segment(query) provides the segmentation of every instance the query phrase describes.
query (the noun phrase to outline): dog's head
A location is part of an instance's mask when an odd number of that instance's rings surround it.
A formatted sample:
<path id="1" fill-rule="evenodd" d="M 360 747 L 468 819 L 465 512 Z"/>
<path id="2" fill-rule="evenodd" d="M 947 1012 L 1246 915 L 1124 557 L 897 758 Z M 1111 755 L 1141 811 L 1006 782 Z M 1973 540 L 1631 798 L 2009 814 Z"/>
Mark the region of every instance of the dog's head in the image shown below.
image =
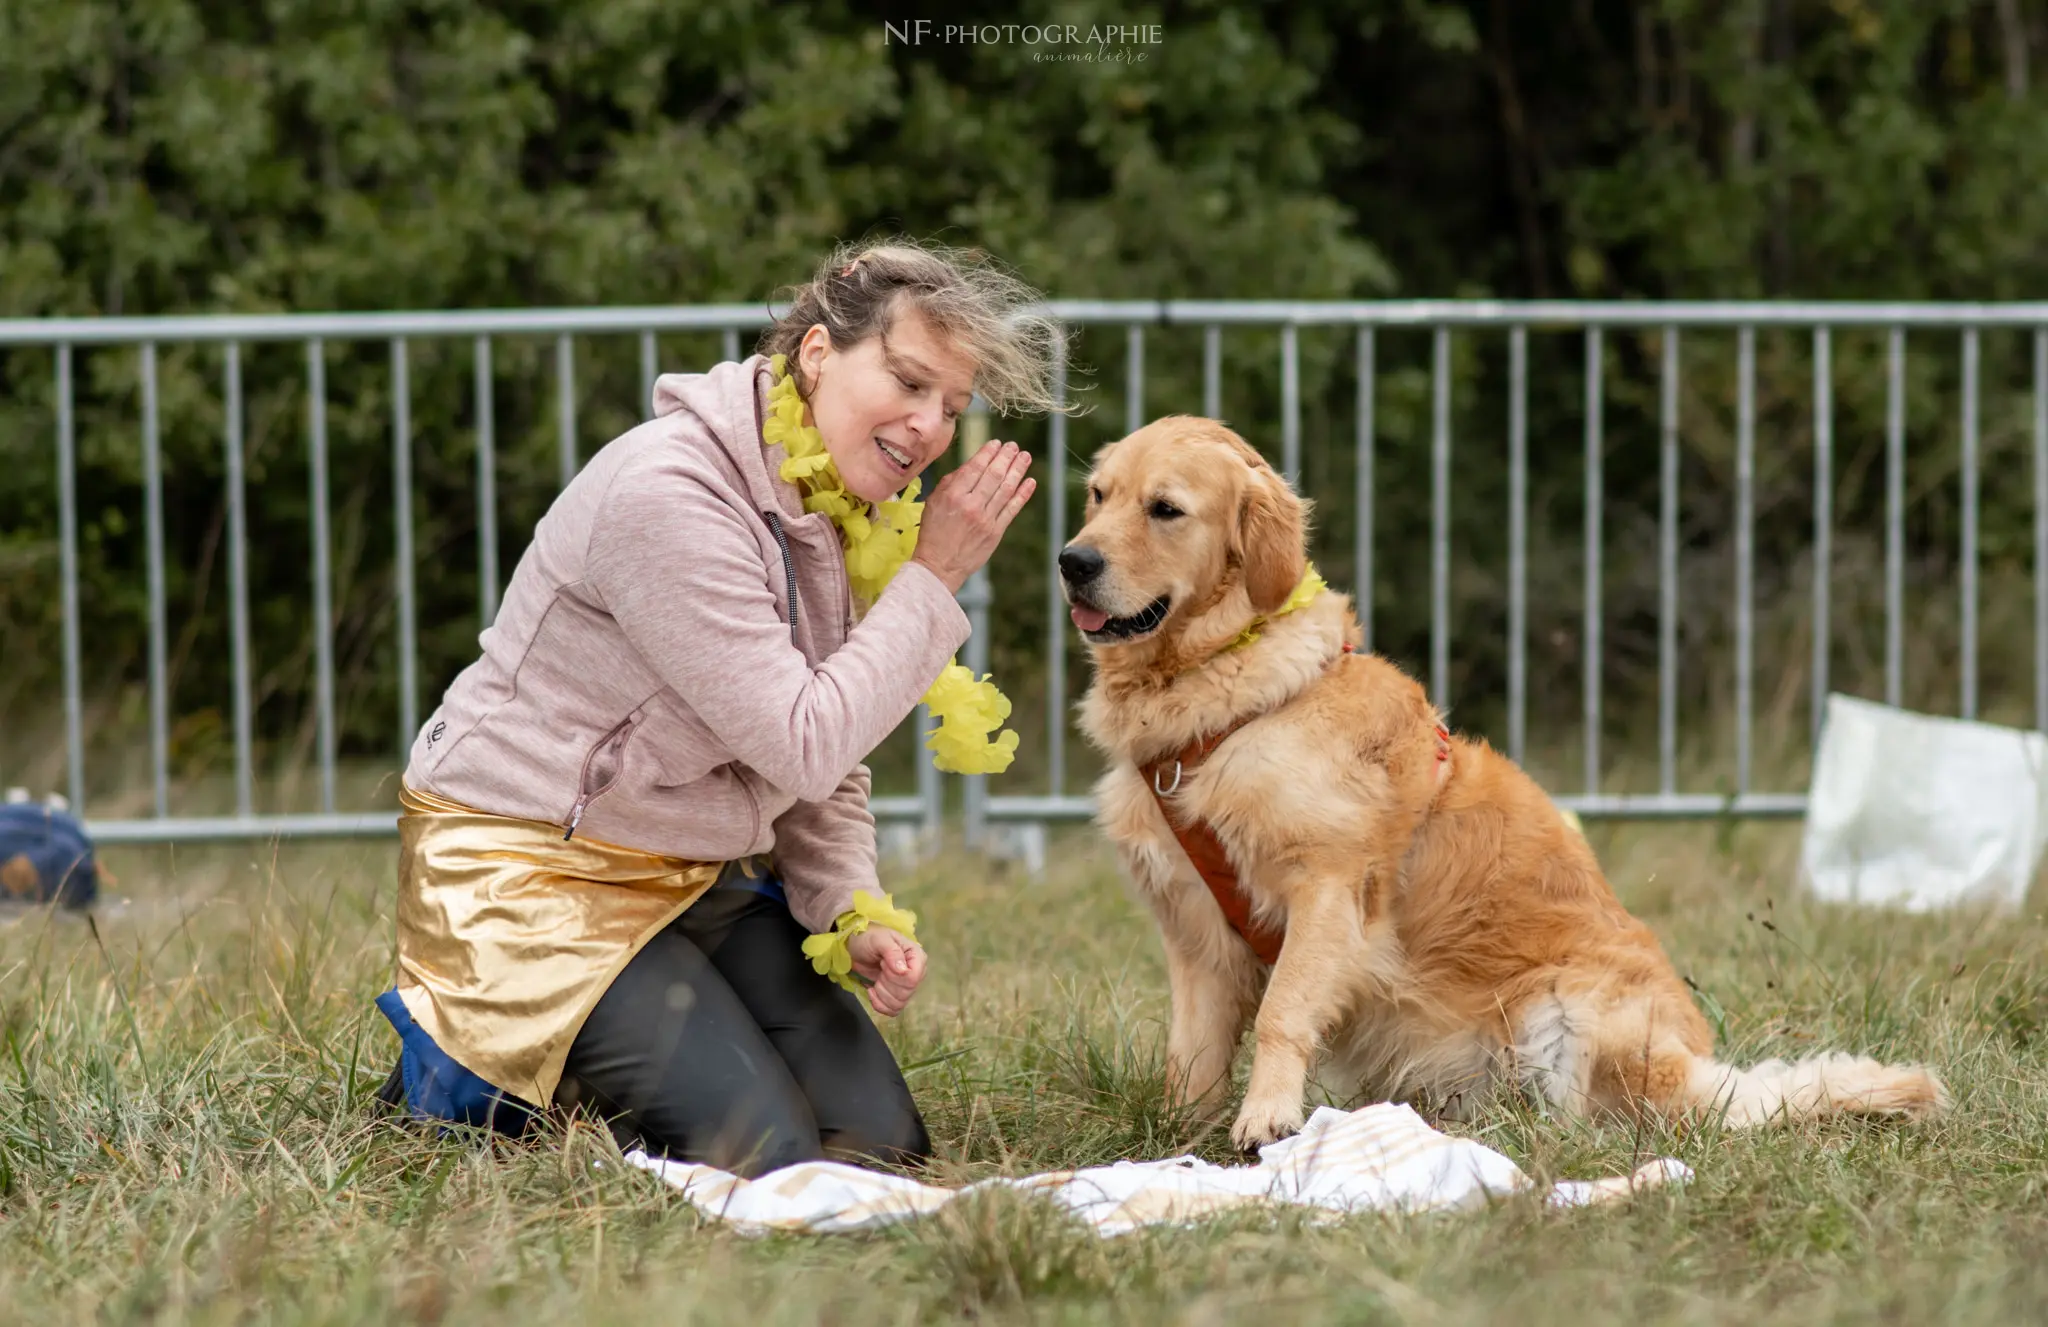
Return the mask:
<path id="1" fill-rule="evenodd" d="M 1304 575 L 1307 505 L 1244 439 L 1216 420 L 1169 415 L 1100 450 L 1089 476 L 1084 525 L 1059 555 L 1059 568 L 1072 619 L 1088 643 L 1114 647 L 1174 636 L 1213 613 L 1243 619 L 1277 610 Z"/>

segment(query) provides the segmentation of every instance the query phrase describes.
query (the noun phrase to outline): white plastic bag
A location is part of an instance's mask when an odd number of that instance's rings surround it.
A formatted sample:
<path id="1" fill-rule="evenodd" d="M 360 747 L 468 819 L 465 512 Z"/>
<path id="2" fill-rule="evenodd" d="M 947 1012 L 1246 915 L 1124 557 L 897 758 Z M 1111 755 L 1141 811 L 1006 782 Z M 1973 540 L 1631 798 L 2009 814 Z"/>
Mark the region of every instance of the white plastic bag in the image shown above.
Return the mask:
<path id="1" fill-rule="evenodd" d="M 1814 895 L 1833 901 L 1889 905 L 1921 912 L 1967 900 L 2017 908 L 2024 898 L 2048 840 L 2048 736 L 1984 723 L 1924 715 L 1831 693 L 1813 769 L 1802 854 L 1802 874 Z"/>

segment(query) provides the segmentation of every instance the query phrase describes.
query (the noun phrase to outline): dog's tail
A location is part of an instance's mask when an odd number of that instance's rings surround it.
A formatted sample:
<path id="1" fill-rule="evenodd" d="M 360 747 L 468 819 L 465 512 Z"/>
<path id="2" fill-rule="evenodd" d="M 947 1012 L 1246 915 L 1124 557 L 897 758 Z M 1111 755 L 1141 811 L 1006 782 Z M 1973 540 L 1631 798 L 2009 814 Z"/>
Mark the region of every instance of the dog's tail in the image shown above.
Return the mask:
<path id="1" fill-rule="evenodd" d="M 1948 1105 L 1948 1092 L 1936 1073 L 1920 1065 L 1886 1065 L 1870 1058 L 1830 1052 L 1797 1061 L 1771 1060 L 1743 1070 L 1706 1057 L 1696 1059 L 1686 1092 L 1692 1109 L 1705 1116 L 1721 1116 L 1730 1127 L 1744 1128 L 1769 1123 L 1814 1119 L 1834 1115 L 1860 1115 L 1925 1120 L 1940 1114 Z"/>

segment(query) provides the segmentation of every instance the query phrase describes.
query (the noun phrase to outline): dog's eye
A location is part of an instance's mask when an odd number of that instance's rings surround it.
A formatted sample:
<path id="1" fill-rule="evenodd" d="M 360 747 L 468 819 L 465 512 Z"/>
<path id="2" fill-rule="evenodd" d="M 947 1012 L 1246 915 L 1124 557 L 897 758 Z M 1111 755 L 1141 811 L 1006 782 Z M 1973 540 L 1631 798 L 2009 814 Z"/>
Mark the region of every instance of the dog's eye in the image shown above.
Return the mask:
<path id="1" fill-rule="evenodd" d="M 1149 515 L 1156 519 L 1165 520 L 1176 519 L 1184 514 L 1181 510 L 1163 499 L 1154 501 L 1149 508 Z"/>
<path id="2" fill-rule="evenodd" d="M 1099 487 L 1091 486 L 1089 490 L 1089 497 L 1092 502 L 1099 504 L 1103 501 L 1103 494 Z"/>

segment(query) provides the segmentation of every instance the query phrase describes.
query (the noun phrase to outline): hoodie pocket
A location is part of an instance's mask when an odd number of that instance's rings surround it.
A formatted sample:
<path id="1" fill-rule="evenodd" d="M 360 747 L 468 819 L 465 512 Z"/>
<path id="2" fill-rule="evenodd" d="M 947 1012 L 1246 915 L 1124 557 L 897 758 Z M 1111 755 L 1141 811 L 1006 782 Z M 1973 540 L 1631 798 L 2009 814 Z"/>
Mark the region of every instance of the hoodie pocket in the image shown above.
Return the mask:
<path id="1" fill-rule="evenodd" d="M 589 805 L 615 787 L 624 765 L 626 747 L 638 723 L 637 710 L 599 740 L 586 755 L 579 782 L 578 794 L 572 806 L 563 838 L 565 842 L 571 839 Z"/>

